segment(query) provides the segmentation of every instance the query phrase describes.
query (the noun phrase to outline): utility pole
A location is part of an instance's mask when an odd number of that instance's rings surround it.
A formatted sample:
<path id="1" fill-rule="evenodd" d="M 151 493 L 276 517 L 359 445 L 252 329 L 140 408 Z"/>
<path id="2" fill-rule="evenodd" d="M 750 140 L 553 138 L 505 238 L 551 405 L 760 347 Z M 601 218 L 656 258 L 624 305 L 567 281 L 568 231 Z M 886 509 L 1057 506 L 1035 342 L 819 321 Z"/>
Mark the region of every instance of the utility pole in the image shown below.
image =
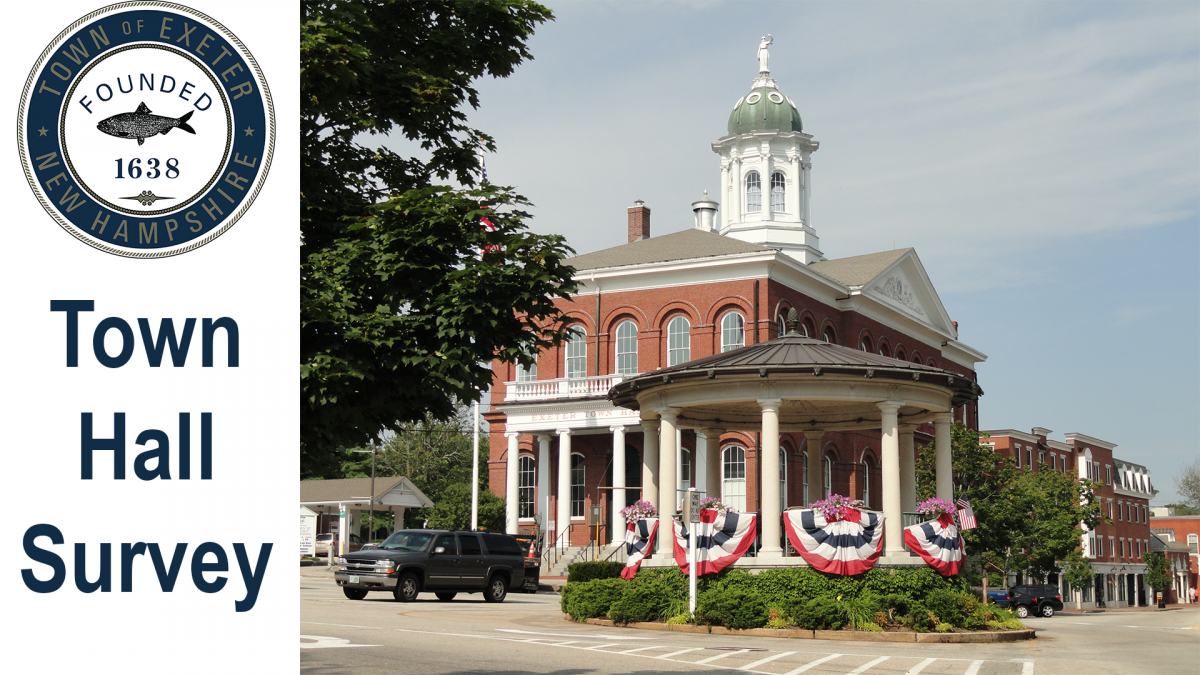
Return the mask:
<path id="1" fill-rule="evenodd" d="M 479 414 L 479 402 L 474 402 L 474 419 L 472 469 L 471 500 L 471 514 L 470 529 L 475 532 L 478 528 L 478 482 L 479 438 L 480 433 Z"/>
<path id="2" fill-rule="evenodd" d="M 353 452 L 360 453 L 371 452 L 371 476 L 369 522 L 369 527 L 367 541 L 369 542 L 373 541 L 374 532 L 373 521 L 373 508 L 375 493 L 375 467 L 376 449 L 375 440 L 371 438 L 370 445 L 370 450 L 356 450 Z"/>

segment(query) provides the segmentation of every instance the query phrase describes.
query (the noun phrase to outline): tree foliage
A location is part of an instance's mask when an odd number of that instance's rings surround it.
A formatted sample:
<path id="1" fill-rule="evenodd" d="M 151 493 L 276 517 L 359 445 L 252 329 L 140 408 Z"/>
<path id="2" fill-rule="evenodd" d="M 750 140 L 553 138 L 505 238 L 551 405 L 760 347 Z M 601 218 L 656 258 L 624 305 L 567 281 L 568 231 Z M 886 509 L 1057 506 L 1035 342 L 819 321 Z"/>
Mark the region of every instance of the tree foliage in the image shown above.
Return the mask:
<path id="1" fill-rule="evenodd" d="M 1038 472 L 1017 470 L 1013 459 L 996 454 L 990 446 L 980 443 L 981 433 L 955 422 L 952 431 L 952 456 L 955 498 L 965 497 L 972 503 L 978 528 L 962 532 L 968 554 L 982 556 L 985 566 L 1006 576 L 1013 571 L 1026 571 L 1040 578 L 1051 572 L 1079 546 L 1083 532 L 1082 525 L 1093 528 L 1102 520 L 1099 502 L 1093 499 L 1093 482 L 1044 468 Z M 917 465 L 919 499 L 931 498 L 936 488 L 934 444 L 921 447 Z"/>
<path id="2" fill-rule="evenodd" d="M 1080 594 L 1083 589 L 1094 583 L 1095 576 L 1090 564 L 1083 555 L 1081 550 L 1077 548 L 1068 555 L 1062 570 L 1063 579 L 1075 593 Z M 1077 606 L 1081 606 L 1081 595 L 1077 595 Z"/>
<path id="3" fill-rule="evenodd" d="M 314 476 L 336 470 L 338 447 L 360 445 L 384 428 L 453 415 L 454 401 L 474 401 L 491 382 L 490 360 L 519 360 L 565 338 L 553 300 L 573 293 L 572 269 L 561 263 L 572 252 L 560 236 L 535 235 L 527 230 L 526 200 L 508 188 L 476 183 L 477 150 L 495 150 L 492 138 L 468 126 L 464 106 L 478 107 L 479 97 L 471 83 L 482 76 L 505 77 L 531 55 L 525 45 L 535 26 L 554 17 L 546 8 L 526 0 L 398 2 L 393 0 L 303 0 L 300 39 L 301 75 L 301 471 Z M 381 134 L 399 135 L 421 146 L 422 158 L 404 156 L 379 144 Z M 434 184 L 452 179 L 464 188 Z M 485 214 L 495 230 L 480 226 Z"/>
<path id="4" fill-rule="evenodd" d="M 1187 465 L 1181 467 L 1179 475 L 1175 477 L 1174 484 L 1177 492 L 1182 499 L 1182 505 L 1187 509 L 1189 513 L 1181 513 L 1178 508 L 1179 504 L 1175 505 L 1177 509 L 1176 515 L 1195 515 L 1200 514 L 1200 457 Z"/>
<path id="5" fill-rule="evenodd" d="M 1143 561 L 1146 566 L 1145 581 L 1155 592 L 1164 591 L 1171 587 L 1172 579 L 1167 558 L 1161 551 L 1151 551 L 1143 554 Z"/>

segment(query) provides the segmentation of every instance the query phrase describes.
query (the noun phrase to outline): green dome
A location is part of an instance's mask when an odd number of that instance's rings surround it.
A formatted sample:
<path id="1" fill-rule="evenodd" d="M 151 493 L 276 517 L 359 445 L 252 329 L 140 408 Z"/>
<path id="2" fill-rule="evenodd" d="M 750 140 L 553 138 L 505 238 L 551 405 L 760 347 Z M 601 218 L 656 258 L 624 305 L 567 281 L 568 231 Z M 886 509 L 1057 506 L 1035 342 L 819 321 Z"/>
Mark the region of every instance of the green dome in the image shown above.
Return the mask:
<path id="1" fill-rule="evenodd" d="M 800 115 L 789 99 L 780 93 L 777 89 L 769 87 L 757 87 L 739 101 L 730 115 L 727 128 L 730 136 L 762 131 L 789 131 L 802 132 L 802 124 Z"/>

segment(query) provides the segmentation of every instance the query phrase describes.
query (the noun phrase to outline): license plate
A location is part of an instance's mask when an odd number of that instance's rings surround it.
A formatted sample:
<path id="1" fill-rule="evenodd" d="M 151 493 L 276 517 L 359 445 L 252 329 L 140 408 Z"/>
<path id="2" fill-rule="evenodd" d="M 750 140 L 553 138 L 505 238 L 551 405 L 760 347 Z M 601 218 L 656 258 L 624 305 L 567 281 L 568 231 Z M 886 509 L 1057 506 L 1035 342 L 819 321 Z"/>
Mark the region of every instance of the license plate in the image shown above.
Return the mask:
<path id="1" fill-rule="evenodd" d="M 348 583 L 352 584 L 356 584 L 360 583 L 360 576 L 350 575 L 348 578 Z"/>

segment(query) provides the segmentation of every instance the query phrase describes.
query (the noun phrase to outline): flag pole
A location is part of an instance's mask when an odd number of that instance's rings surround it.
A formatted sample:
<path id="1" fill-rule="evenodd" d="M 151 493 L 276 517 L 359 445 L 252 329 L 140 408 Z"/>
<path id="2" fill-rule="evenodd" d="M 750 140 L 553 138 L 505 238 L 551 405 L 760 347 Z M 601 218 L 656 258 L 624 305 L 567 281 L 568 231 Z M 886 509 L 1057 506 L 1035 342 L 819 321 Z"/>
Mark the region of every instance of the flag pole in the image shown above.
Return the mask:
<path id="1" fill-rule="evenodd" d="M 478 529 L 478 510 L 479 468 L 479 437 L 480 433 L 479 416 L 479 401 L 474 402 L 474 415 L 472 475 L 471 496 L 471 519 L 470 528 L 473 532 Z"/>

